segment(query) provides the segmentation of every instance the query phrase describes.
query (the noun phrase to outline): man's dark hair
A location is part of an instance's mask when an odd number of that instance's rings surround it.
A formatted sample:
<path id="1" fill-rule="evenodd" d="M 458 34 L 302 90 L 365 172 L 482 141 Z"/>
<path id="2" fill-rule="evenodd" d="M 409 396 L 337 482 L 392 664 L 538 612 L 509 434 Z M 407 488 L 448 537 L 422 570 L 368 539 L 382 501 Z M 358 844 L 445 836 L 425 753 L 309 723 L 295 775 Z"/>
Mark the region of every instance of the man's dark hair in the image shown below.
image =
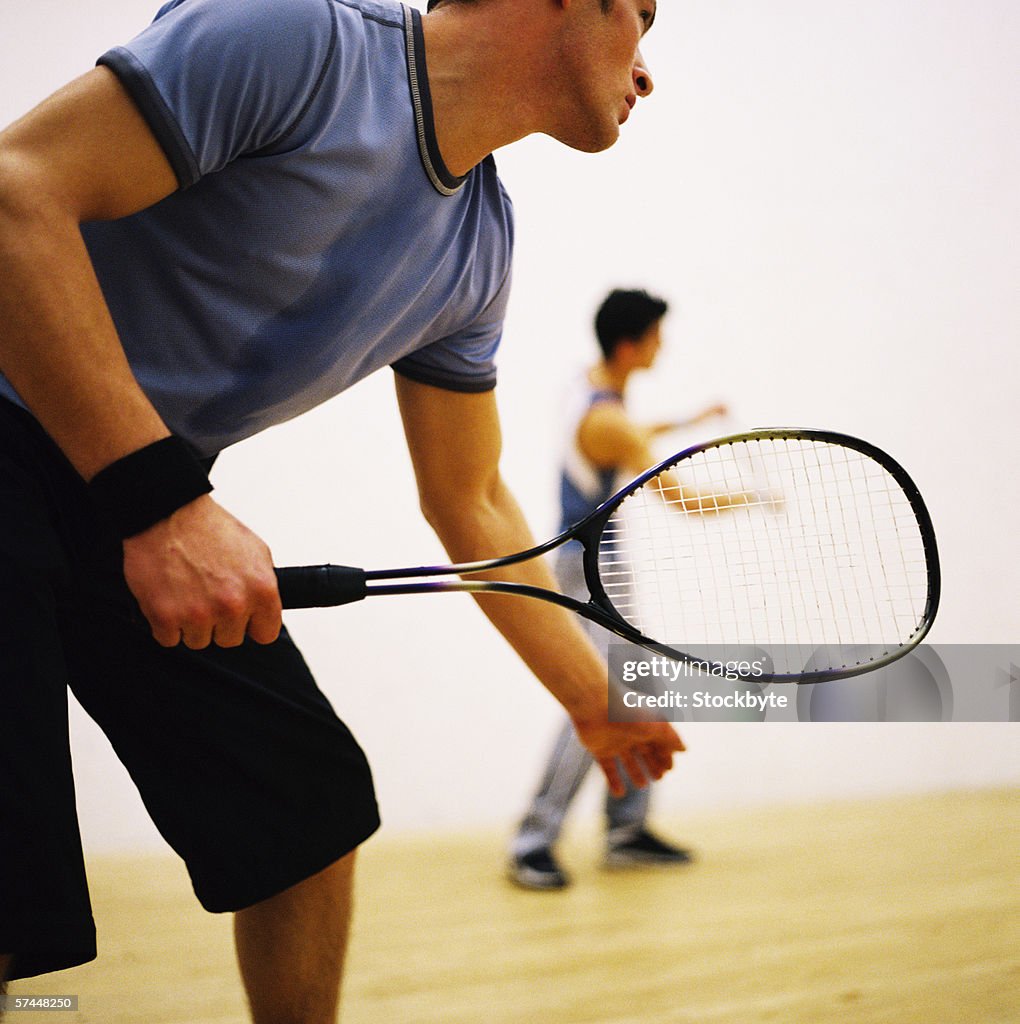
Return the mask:
<path id="1" fill-rule="evenodd" d="M 599 308 L 595 318 L 595 332 L 600 347 L 606 359 L 610 359 L 621 341 L 637 339 L 664 316 L 668 308 L 667 302 L 642 290 L 626 290 L 616 289 L 610 293 Z"/>

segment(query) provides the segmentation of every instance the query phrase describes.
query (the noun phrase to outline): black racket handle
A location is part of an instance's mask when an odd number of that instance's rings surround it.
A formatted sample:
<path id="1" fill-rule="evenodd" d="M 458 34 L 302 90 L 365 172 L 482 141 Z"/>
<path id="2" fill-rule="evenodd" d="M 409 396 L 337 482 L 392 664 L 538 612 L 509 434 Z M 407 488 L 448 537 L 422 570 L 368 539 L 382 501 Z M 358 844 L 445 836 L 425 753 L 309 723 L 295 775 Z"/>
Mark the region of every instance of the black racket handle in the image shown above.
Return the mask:
<path id="1" fill-rule="evenodd" d="M 365 571 L 357 567 L 327 565 L 276 568 L 276 574 L 283 607 L 289 609 L 336 606 L 361 600 L 366 597 L 367 591 Z"/>

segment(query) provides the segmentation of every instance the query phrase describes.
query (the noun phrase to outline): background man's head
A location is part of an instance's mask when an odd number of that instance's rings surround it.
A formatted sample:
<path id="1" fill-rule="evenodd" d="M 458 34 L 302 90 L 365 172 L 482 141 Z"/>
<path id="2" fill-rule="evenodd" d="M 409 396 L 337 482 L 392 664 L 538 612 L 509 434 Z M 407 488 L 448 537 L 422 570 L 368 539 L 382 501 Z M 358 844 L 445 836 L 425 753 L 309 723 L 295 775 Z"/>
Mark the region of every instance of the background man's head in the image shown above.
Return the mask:
<path id="1" fill-rule="evenodd" d="M 620 353 L 622 346 L 637 348 L 644 346 L 657 351 L 660 322 L 668 310 L 668 304 L 662 299 L 652 295 L 644 290 L 630 290 L 616 289 L 609 294 L 598 309 L 595 319 L 595 332 L 601 350 L 606 361 L 613 361 Z M 652 359 L 656 353 L 649 351 Z"/>

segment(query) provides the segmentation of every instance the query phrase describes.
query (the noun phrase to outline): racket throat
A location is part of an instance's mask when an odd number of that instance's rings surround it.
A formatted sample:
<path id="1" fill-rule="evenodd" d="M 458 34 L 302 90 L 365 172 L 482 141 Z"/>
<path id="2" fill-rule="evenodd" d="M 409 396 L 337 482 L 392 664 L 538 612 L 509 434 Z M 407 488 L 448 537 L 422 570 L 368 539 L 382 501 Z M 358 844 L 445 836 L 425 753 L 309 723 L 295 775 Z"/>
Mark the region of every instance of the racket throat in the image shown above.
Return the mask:
<path id="1" fill-rule="evenodd" d="M 283 608 L 292 609 L 334 606 L 356 602 L 365 598 L 368 593 L 366 572 L 359 568 L 326 564 L 312 567 L 278 568 L 276 574 Z"/>

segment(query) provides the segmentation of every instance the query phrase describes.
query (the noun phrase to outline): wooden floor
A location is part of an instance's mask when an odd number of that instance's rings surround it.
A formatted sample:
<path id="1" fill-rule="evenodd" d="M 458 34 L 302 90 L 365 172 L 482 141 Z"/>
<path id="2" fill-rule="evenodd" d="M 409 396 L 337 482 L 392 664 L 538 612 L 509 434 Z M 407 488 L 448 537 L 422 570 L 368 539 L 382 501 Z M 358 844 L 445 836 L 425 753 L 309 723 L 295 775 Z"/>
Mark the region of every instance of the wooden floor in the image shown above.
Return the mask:
<path id="1" fill-rule="evenodd" d="M 574 834 L 563 848 L 577 884 L 563 894 L 516 891 L 501 877 L 503 835 L 374 839 L 364 851 L 343 1016 L 344 1024 L 765 1024 L 1018 1024 L 1020 1020 L 1020 790 L 979 792 L 698 817 L 673 830 L 699 850 L 698 864 L 678 871 L 606 872 L 599 867 L 597 833 Z M 101 960 L 80 969 L 12 985 L 12 993 L 78 994 L 79 1013 L 48 1013 L 45 1020 L 73 1019 L 80 1024 L 242 1024 L 246 1019 L 230 946 L 230 920 L 196 910 L 180 867 L 162 858 L 96 859 L 90 866 L 101 944 Z"/>

